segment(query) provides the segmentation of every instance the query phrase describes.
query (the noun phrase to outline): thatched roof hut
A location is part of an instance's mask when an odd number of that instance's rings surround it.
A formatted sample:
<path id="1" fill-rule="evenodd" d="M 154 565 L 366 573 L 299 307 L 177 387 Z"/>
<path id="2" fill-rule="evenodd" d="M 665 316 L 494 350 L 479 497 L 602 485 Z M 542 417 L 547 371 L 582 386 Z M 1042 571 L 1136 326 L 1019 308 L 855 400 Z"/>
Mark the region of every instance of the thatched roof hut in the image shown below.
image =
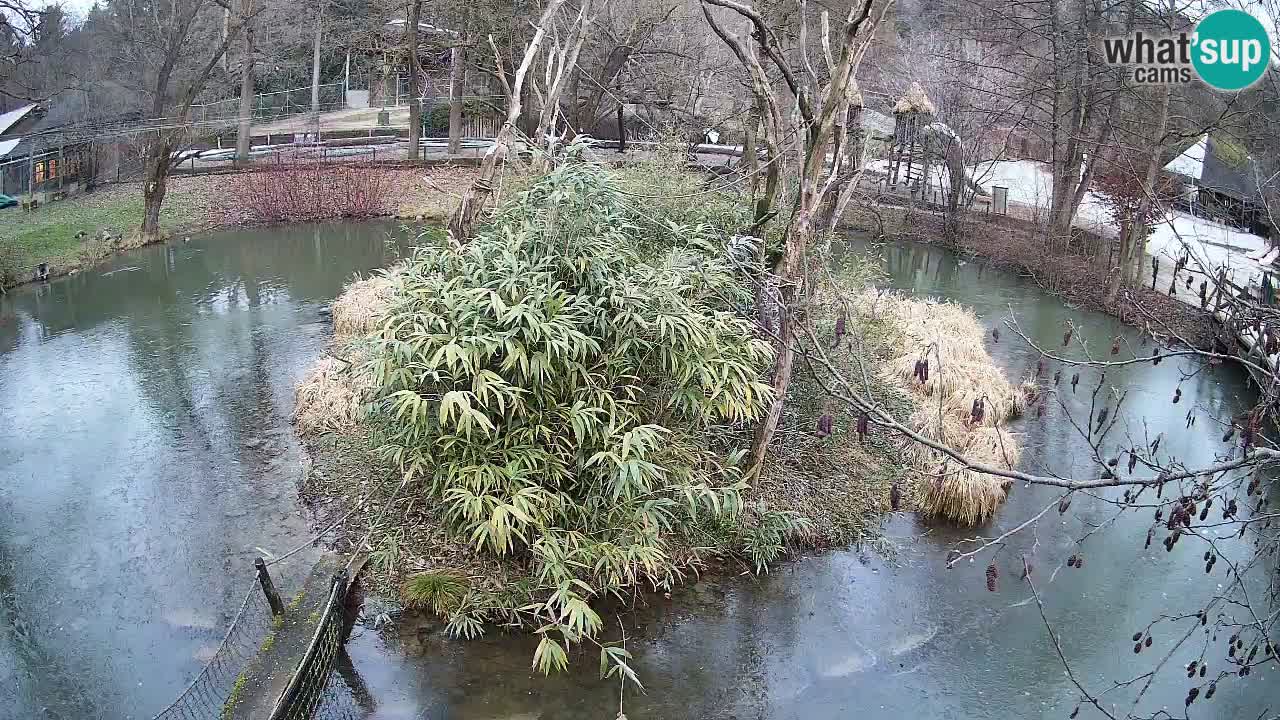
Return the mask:
<path id="1" fill-rule="evenodd" d="M 936 113 L 936 107 L 927 96 L 923 89 L 918 82 L 912 82 L 906 93 L 896 102 L 893 108 L 894 114 L 917 113 L 932 114 Z"/>

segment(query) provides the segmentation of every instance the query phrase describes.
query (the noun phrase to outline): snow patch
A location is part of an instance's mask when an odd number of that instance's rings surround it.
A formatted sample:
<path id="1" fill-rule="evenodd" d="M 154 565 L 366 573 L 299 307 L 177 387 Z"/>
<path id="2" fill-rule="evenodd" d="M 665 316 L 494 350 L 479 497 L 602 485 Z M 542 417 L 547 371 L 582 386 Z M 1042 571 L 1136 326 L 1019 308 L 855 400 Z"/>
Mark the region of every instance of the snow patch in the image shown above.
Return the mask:
<path id="1" fill-rule="evenodd" d="M 1207 149 L 1208 135 L 1204 135 L 1197 142 L 1171 161 L 1164 167 L 1165 171 L 1193 178 L 1198 180 L 1202 176 L 1204 160 Z"/>

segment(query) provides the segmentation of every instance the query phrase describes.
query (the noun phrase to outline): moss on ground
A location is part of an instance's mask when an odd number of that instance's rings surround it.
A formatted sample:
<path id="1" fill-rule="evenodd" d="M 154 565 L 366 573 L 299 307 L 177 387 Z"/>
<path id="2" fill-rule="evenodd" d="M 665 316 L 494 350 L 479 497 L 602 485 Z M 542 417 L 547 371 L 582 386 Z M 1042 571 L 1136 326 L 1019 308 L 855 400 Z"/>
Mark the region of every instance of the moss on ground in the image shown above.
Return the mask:
<path id="1" fill-rule="evenodd" d="M 220 715 L 221 720 L 229 720 L 233 717 L 236 706 L 240 703 L 248 683 L 248 676 L 244 671 L 237 678 L 227 699 L 222 708 Z"/>

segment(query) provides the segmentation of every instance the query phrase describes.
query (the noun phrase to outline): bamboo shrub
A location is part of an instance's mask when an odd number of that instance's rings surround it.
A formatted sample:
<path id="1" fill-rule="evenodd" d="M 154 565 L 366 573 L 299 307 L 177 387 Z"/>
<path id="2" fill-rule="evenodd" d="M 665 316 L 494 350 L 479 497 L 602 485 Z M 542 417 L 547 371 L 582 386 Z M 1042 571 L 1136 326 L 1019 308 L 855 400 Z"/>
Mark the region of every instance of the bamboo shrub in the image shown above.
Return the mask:
<path id="1" fill-rule="evenodd" d="M 647 262 L 638 248 L 654 246 L 634 205 L 598 167 L 572 162 L 556 168 L 506 205 L 465 244 L 438 242 L 419 248 L 399 273 L 389 306 L 370 342 L 365 370 L 373 385 L 370 419 L 382 437 L 381 451 L 417 492 L 440 504 L 451 531 L 479 552 L 503 557 L 527 569 L 534 591 L 500 597 L 468 591 L 449 615 L 452 631 L 474 636 L 488 623 L 519 621 L 543 635 L 534 662 L 544 672 L 565 667 L 569 646 L 595 636 L 602 624 L 590 601 L 637 587 L 667 588 L 680 578 L 685 541 L 701 523 L 734 523 L 743 512 L 747 486 L 731 457 L 713 443 L 721 427 L 755 421 L 772 397 L 763 377 L 773 352 L 730 307 L 750 300 L 706 225 L 666 228 L 677 246 Z M 752 509 L 755 531 L 739 534 L 743 551 L 759 563 L 776 556 L 787 528 L 800 525 L 791 515 Z M 419 602 L 437 606 L 438 589 L 423 580 Z"/>

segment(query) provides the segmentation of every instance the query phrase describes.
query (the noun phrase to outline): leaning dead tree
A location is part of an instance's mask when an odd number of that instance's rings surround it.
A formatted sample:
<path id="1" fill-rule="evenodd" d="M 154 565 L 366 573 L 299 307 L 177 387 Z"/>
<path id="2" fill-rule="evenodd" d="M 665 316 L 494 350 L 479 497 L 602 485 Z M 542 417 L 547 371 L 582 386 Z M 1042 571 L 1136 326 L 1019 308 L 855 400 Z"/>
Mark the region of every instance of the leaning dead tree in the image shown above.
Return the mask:
<path id="1" fill-rule="evenodd" d="M 454 246 L 461 246 L 469 238 L 476 223 L 495 193 L 494 185 L 498 172 L 517 136 L 519 122 L 523 109 L 523 101 L 526 78 L 564 1 L 550 0 L 539 19 L 534 34 L 525 48 L 521 63 L 509 78 L 501 55 L 491 35 L 487 38 L 495 57 L 497 77 L 502 85 L 507 105 L 507 115 L 490 148 L 482 159 L 479 175 L 464 195 L 458 207 L 451 216 L 448 226 L 449 237 Z"/>
<path id="2" fill-rule="evenodd" d="M 849 139 L 849 109 L 862 104 L 855 73 L 872 42 L 875 30 L 893 4 L 892 0 L 865 0 L 853 5 L 833 33 L 828 11 L 821 11 L 820 58 L 821 74 L 810 57 L 807 3 L 801 0 L 798 68 L 792 63 L 773 28 L 754 7 L 730 0 L 703 0 L 702 7 L 709 25 L 746 69 L 766 128 L 769 162 L 775 162 L 786 149 L 779 141 L 784 133 L 784 119 L 790 111 L 774 88 L 765 66 L 775 69 L 793 101 L 800 120 L 795 132 L 801 157 L 796 185 L 797 197 L 785 230 L 782 256 L 773 269 L 770 285 L 764 291 L 777 299 L 776 327 L 778 353 L 773 370 L 773 400 L 753 439 L 750 475 L 759 474 L 783 411 L 796 357 L 794 350 L 801 323 L 800 308 L 806 285 L 806 264 L 808 249 L 832 224 L 832 214 L 839 210 L 841 189 L 854 177 L 844 169 L 852 156 L 844 151 Z M 711 8 L 724 8 L 749 23 L 757 51 L 749 50 L 743 38 L 728 30 Z"/>

